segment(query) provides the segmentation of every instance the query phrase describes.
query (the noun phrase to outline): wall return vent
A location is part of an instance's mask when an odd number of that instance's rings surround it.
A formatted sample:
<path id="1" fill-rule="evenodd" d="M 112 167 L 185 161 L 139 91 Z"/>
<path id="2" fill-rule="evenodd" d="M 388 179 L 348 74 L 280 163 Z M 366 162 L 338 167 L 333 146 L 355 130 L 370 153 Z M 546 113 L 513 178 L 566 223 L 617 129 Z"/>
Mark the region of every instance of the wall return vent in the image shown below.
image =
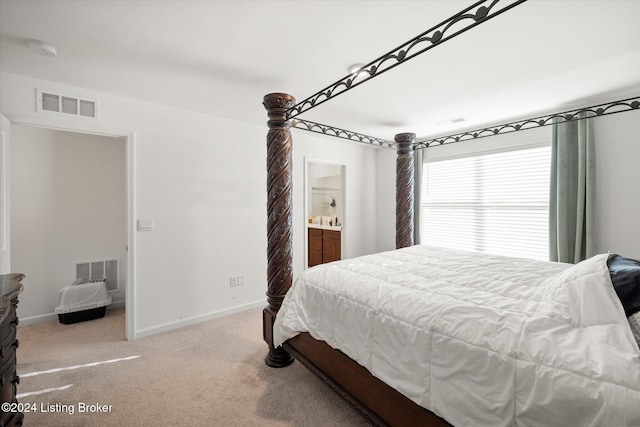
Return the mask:
<path id="1" fill-rule="evenodd" d="M 78 280 L 82 279 L 92 281 L 105 280 L 107 289 L 109 292 L 119 290 L 118 281 L 118 259 L 110 259 L 108 260 L 76 262 L 75 267 L 75 279 Z"/>
<path id="2" fill-rule="evenodd" d="M 37 96 L 36 103 L 38 113 L 43 111 L 68 115 L 97 119 L 99 110 L 99 105 L 97 101 L 84 99 L 74 96 L 69 96 L 49 91 L 36 90 Z"/>

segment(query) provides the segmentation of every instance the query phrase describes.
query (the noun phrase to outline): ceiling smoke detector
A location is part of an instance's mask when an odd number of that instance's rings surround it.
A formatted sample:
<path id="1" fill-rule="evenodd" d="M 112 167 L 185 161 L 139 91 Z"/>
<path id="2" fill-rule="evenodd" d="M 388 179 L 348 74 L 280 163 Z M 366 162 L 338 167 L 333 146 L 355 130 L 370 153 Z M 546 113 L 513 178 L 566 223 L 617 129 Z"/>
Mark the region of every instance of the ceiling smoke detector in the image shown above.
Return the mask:
<path id="1" fill-rule="evenodd" d="M 29 40 L 28 45 L 30 49 L 39 54 L 50 57 L 54 57 L 57 56 L 57 48 L 53 46 L 42 41 L 36 40 Z"/>
<path id="2" fill-rule="evenodd" d="M 458 124 L 466 121 L 466 119 L 462 117 L 458 117 L 456 118 L 450 119 L 435 123 L 436 126 L 450 125 L 454 124 Z"/>

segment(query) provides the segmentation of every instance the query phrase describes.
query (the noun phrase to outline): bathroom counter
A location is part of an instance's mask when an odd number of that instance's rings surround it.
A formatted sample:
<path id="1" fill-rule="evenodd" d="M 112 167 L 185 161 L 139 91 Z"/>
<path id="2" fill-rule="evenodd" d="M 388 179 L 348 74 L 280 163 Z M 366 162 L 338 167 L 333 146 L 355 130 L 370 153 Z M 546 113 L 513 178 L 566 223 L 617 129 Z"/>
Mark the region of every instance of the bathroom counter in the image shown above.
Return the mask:
<path id="1" fill-rule="evenodd" d="M 325 230 L 340 231 L 342 230 L 342 226 L 333 226 L 317 224 L 307 224 L 307 227 L 310 228 L 320 229 Z"/>

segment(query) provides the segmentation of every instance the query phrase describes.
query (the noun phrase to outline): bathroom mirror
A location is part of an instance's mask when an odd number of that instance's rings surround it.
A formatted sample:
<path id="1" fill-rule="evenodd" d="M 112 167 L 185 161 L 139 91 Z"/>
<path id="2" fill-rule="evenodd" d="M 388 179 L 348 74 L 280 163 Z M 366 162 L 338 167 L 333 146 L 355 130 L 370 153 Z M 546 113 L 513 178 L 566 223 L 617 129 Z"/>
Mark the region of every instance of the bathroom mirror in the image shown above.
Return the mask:
<path id="1" fill-rule="evenodd" d="M 344 252 L 345 202 L 345 165 L 317 159 L 305 159 L 305 268 L 341 259 Z"/>

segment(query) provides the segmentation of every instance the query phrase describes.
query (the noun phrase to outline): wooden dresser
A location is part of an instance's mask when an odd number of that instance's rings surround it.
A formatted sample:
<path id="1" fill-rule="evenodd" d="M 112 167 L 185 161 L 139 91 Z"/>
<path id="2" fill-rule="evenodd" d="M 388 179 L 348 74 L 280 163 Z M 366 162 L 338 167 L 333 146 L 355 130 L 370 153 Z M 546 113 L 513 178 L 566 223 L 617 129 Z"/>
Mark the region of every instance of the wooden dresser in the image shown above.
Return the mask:
<path id="1" fill-rule="evenodd" d="M 19 344 L 16 336 L 18 321 L 16 310 L 19 294 L 23 288 L 21 281 L 25 276 L 21 274 L 0 275 L 0 292 L 1 296 L 0 307 L 0 395 L 2 404 L 9 403 L 17 403 L 16 395 L 19 378 L 16 372 L 16 350 Z M 3 409 L 0 413 L 0 427 L 13 426 L 21 426 L 23 422 L 23 413 L 7 411 Z"/>
<path id="2" fill-rule="evenodd" d="M 311 267 L 317 265 L 334 261 L 341 259 L 341 231 L 328 229 L 309 227 L 308 230 L 308 266 Z"/>

